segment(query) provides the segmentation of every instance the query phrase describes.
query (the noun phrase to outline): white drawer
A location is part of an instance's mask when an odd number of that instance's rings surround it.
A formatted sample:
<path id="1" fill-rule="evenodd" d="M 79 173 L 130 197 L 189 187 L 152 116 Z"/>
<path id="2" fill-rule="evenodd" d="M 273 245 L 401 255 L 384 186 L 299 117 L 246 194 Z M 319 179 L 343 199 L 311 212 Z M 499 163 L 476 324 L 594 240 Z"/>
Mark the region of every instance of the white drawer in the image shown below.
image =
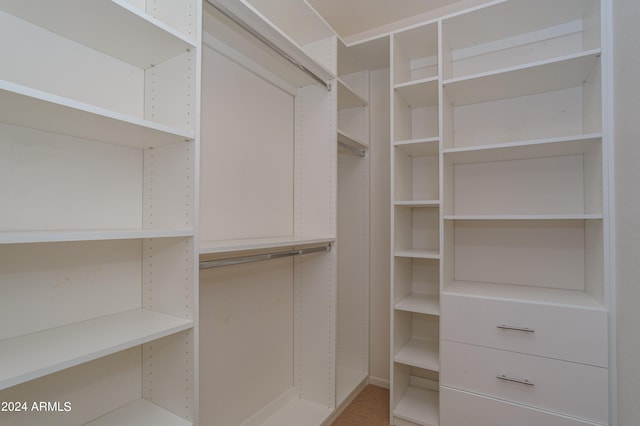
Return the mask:
<path id="1" fill-rule="evenodd" d="M 444 294 L 441 298 L 441 338 L 448 340 L 508 350 L 604 367 L 608 366 L 607 314 L 605 310 L 585 309 L 470 297 Z"/>
<path id="2" fill-rule="evenodd" d="M 441 368 L 440 375 L 441 385 L 493 397 L 598 423 L 606 423 L 608 416 L 608 370 L 604 368 L 471 345 L 445 341 L 441 341 Z"/>
<path id="3" fill-rule="evenodd" d="M 440 426 L 464 426 L 469 425 L 480 426 L 601 426 L 598 424 L 554 414 L 549 412 L 462 391 L 441 387 L 440 392 L 441 409 L 440 418 Z"/>

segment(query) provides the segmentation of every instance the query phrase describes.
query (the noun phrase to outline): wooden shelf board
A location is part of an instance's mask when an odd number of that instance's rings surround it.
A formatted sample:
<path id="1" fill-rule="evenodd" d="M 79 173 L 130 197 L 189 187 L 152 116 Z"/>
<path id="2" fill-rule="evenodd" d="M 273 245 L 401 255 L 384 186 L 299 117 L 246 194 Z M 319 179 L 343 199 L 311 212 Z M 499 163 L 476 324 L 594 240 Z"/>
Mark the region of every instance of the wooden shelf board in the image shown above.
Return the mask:
<path id="1" fill-rule="evenodd" d="M 395 304 L 394 309 L 399 310 L 430 315 L 440 315 L 440 310 L 439 295 L 434 295 L 410 294 Z"/>
<path id="2" fill-rule="evenodd" d="M 592 134 L 576 135 L 507 143 L 443 149 L 443 154 L 447 163 L 452 164 L 458 164 L 526 159 L 568 155 L 581 154 L 591 149 L 599 149 L 602 138 L 601 132 Z"/>
<path id="3" fill-rule="evenodd" d="M 59 242 L 82 241 L 111 240 L 154 238 L 189 237 L 194 236 L 194 229 L 159 230 L 145 229 L 96 229 L 94 230 L 58 230 L 16 231 L 4 232 L 0 231 L 0 244 L 29 243 Z"/>
<path id="4" fill-rule="evenodd" d="M 485 298 L 519 301 L 523 301 L 532 303 L 551 304 L 561 306 L 568 306 L 600 310 L 604 309 L 603 303 L 584 291 L 580 291 L 528 286 L 462 281 L 456 281 L 445 284 L 444 289 L 444 294 L 463 295 Z"/>
<path id="5" fill-rule="evenodd" d="M 438 392 L 411 386 L 409 386 L 406 390 L 399 402 L 393 411 L 393 416 L 424 426 L 439 426 L 439 397 Z"/>
<path id="6" fill-rule="evenodd" d="M 455 105 L 463 105 L 479 103 L 546 92 L 580 86 L 586 80 L 601 54 L 601 49 L 594 49 L 584 52 L 551 59 L 474 75 L 447 80 L 443 82 L 444 88 L 451 102 Z"/>
<path id="7" fill-rule="evenodd" d="M 400 207 L 440 207 L 440 200 L 402 200 L 400 201 L 395 201 L 393 205 Z"/>
<path id="8" fill-rule="evenodd" d="M 584 214 L 578 213 L 576 214 L 516 214 L 508 215 L 510 214 L 501 215 L 497 214 L 469 215 L 461 214 L 447 215 L 443 216 L 445 220 L 599 220 L 603 219 L 603 214 Z"/>
<path id="9" fill-rule="evenodd" d="M 439 355 L 439 345 L 438 341 L 432 341 L 421 339 L 410 339 L 408 343 L 395 355 L 394 360 L 395 362 L 428 370 L 437 372 L 440 370 Z"/>
<path id="10" fill-rule="evenodd" d="M 5 389 L 12 386 L 111 354 L 172 334 L 192 328 L 192 321 L 145 309 L 138 309 L 71 324 L 0 341 L 0 389 Z"/>
<path id="11" fill-rule="evenodd" d="M 195 48 L 195 36 L 192 40 L 124 0 L 103 1 L 99 0 L 66 0 L 55 2 L 47 0 L 35 0 L 27 2 L 2 0 L 2 10 L 41 27 L 142 69 L 147 69 L 152 65 L 156 65 L 189 49 Z"/>
<path id="12" fill-rule="evenodd" d="M 368 105 L 368 101 L 358 94 L 348 86 L 345 82 L 340 79 L 337 79 L 338 83 L 338 110 L 348 109 L 351 108 L 364 106 Z"/>
<path id="13" fill-rule="evenodd" d="M 327 244 L 335 242 L 335 237 L 317 237 L 303 238 L 286 236 L 284 237 L 260 238 L 252 239 L 227 240 L 221 241 L 200 241 L 200 249 L 201 261 L 203 255 L 232 253 L 255 250 L 270 249 L 284 249 L 296 247 L 319 245 Z"/>
<path id="14" fill-rule="evenodd" d="M 423 79 L 400 84 L 394 86 L 394 92 L 401 97 L 410 108 L 417 108 L 438 105 L 438 77 Z"/>
<path id="15" fill-rule="evenodd" d="M 265 426 L 280 426 L 285 425 L 308 426 L 315 426 L 323 423 L 332 413 L 332 408 L 306 400 L 298 398 L 295 398 L 286 404 L 260 425 Z"/>
<path id="16" fill-rule="evenodd" d="M 189 141 L 194 138 L 194 134 L 190 132 L 76 101 L 5 81 L 0 80 L 0 115 L 5 123 L 47 131 L 86 139 L 138 148 L 156 147 Z"/>
<path id="17" fill-rule="evenodd" d="M 416 249 L 405 249 L 403 250 L 396 250 L 394 254 L 397 257 L 424 258 L 425 259 L 440 259 L 440 255 L 438 250 Z"/>
<path id="18" fill-rule="evenodd" d="M 356 149 L 364 150 L 368 150 L 368 145 L 364 142 L 356 138 L 355 138 L 340 130 L 338 130 L 337 135 L 337 140 Z"/>
<path id="19" fill-rule="evenodd" d="M 438 156 L 439 152 L 439 137 L 433 138 L 424 138 L 400 141 L 395 142 L 394 145 L 396 148 L 401 150 L 411 157 Z"/>
<path id="20" fill-rule="evenodd" d="M 149 426 L 192 426 L 193 423 L 174 414 L 166 410 L 159 406 L 144 399 L 139 399 L 120 408 L 104 415 L 86 424 L 86 426 L 119 426 L 126 425 Z"/>

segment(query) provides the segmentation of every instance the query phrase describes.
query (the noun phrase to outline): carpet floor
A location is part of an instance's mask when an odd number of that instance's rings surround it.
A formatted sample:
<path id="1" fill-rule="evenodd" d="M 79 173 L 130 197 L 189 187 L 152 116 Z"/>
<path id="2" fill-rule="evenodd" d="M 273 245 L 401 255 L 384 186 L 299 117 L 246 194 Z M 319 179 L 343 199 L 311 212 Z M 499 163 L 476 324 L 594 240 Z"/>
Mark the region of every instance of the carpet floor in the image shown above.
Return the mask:
<path id="1" fill-rule="evenodd" d="M 389 426 L 389 390 L 373 385 L 367 385 L 331 425 L 334 426 Z"/>

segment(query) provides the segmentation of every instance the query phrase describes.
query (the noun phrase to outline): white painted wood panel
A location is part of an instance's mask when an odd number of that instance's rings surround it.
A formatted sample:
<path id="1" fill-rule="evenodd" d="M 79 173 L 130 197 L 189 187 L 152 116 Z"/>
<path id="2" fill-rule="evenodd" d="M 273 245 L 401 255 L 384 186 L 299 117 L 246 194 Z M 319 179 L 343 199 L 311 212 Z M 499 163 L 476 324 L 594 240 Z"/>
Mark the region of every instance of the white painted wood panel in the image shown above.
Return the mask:
<path id="1" fill-rule="evenodd" d="M 607 312 L 602 309 L 581 309 L 564 306 L 552 306 L 534 303 L 517 302 L 475 297 L 467 297 L 445 294 L 441 297 L 442 311 L 441 323 L 442 339 L 507 350 L 592 365 L 606 368 L 608 364 L 607 344 L 608 340 L 607 323 Z M 529 329 L 526 331 L 500 329 L 499 326 Z"/>
<path id="2" fill-rule="evenodd" d="M 441 354 L 441 385 L 477 393 L 602 424 L 608 422 L 608 370 L 603 368 L 492 349 L 442 340 L 440 348 Z M 519 380 L 528 380 L 529 384 L 518 383 L 497 379 L 503 376 Z"/>
<path id="3" fill-rule="evenodd" d="M 207 361 L 200 363 L 201 378 L 200 400 L 212 402 L 201 404 L 200 419 L 211 424 L 240 424 L 294 385 L 294 302 L 293 282 L 294 276 L 293 261 L 290 257 L 271 261 L 203 270 L 200 274 L 200 321 L 203 326 L 200 336 L 200 359 Z"/>
<path id="4" fill-rule="evenodd" d="M 556 414 L 545 411 L 500 400 L 445 387 L 441 387 L 440 391 L 441 413 L 441 425 L 446 426 L 462 425 L 487 426 L 510 426 L 516 424 L 520 426 L 598 426 L 594 423 Z"/>
<path id="5" fill-rule="evenodd" d="M 204 48 L 203 68 L 210 71 L 203 73 L 203 119 L 201 155 L 201 164 L 206 165 L 201 171 L 200 224 L 200 239 L 205 240 L 225 240 L 245 238 L 274 237 L 293 235 L 293 192 L 294 172 L 293 168 L 294 148 L 293 98 L 226 58 L 210 49 Z M 255 215 L 256 209 L 260 209 L 261 215 Z"/>

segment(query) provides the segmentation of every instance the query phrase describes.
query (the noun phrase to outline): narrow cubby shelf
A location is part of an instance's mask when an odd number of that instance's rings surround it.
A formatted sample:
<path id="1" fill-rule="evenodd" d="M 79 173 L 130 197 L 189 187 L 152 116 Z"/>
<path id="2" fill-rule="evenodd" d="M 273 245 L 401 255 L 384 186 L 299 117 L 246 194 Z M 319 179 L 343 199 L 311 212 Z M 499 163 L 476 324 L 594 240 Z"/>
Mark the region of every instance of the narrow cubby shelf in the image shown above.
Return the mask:
<path id="1" fill-rule="evenodd" d="M 117 240 L 132 239 L 165 238 L 180 237 L 190 237 L 194 235 L 194 230 L 186 228 L 184 229 L 98 229 L 76 230 L 45 230 L 23 231 L 0 231 L 0 244 L 29 243 L 61 242 L 82 241 Z"/>
<path id="2" fill-rule="evenodd" d="M 600 58 L 601 52 L 599 48 L 587 51 L 512 67 L 443 81 L 443 86 L 448 98 L 453 105 L 466 105 L 479 103 L 565 89 L 580 86 L 586 81 Z"/>
<path id="3" fill-rule="evenodd" d="M 415 338 L 411 338 L 394 357 L 395 362 L 432 371 L 439 371 L 439 345 L 437 340 L 430 340 Z"/>
<path id="4" fill-rule="evenodd" d="M 424 259 L 440 259 L 440 254 L 438 250 L 432 249 L 433 250 L 427 249 L 404 249 L 400 250 L 396 250 L 393 254 L 397 257 L 419 258 Z"/>
<path id="5" fill-rule="evenodd" d="M 439 426 L 439 394 L 437 391 L 409 385 L 405 390 L 398 403 L 393 411 L 393 415 L 401 419 L 415 423 L 422 426 Z"/>
<path id="6" fill-rule="evenodd" d="M 194 138 L 193 132 L 176 128 L 67 98 L 10 82 L 0 80 L 0 113 L 6 123 L 97 141 L 138 148 L 148 148 L 180 143 Z"/>
<path id="7" fill-rule="evenodd" d="M 394 146 L 411 156 L 437 156 L 439 152 L 439 137 L 432 137 L 430 138 L 421 138 L 395 141 Z"/>
<path id="8" fill-rule="evenodd" d="M 399 301 L 394 305 L 394 309 L 399 310 L 437 316 L 440 315 L 439 295 L 410 294 Z"/>
<path id="9" fill-rule="evenodd" d="M 340 78 L 337 79 L 338 85 L 338 110 L 340 110 L 364 106 L 368 106 L 368 101 L 363 97 L 361 96 L 355 91 L 345 82 Z"/>
<path id="10" fill-rule="evenodd" d="M 187 50 L 195 48 L 195 36 L 190 37 L 137 8 L 124 0 L 103 1 L 99 0 L 66 0 L 63 8 L 56 3 L 45 0 L 26 2 L 3 1 L 1 9 L 48 30 L 142 69 L 158 64 Z M 73 10 L 73 15 L 67 12 Z"/>
<path id="11" fill-rule="evenodd" d="M 353 137 L 346 133 L 340 130 L 338 130 L 337 134 L 337 138 L 338 142 L 358 150 L 365 150 L 369 147 L 365 142 L 357 138 Z"/>
<path id="12" fill-rule="evenodd" d="M 192 426 L 193 423 L 178 416 L 145 399 L 141 398 L 102 416 L 86 424 L 85 426 L 119 426 L 127 424 L 133 424 L 141 426 Z"/>
<path id="13" fill-rule="evenodd" d="M 395 201 L 394 204 L 395 206 L 412 207 L 437 207 L 441 204 L 439 200 L 403 200 L 399 201 Z"/>
<path id="14" fill-rule="evenodd" d="M 394 92 L 403 99 L 406 105 L 410 108 L 420 108 L 438 105 L 438 77 L 433 77 L 420 80 L 394 85 Z"/>
<path id="15" fill-rule="evenodd" d="M 88 320 L 7 339 L 0 341 L 0 359 L 2 360 L 0 372 L 0 390 L 22 383 L 138 345 L 192 328 L 194 321 L 165 314 L 148 309 L 136 309 L 120 313 Z"/>

